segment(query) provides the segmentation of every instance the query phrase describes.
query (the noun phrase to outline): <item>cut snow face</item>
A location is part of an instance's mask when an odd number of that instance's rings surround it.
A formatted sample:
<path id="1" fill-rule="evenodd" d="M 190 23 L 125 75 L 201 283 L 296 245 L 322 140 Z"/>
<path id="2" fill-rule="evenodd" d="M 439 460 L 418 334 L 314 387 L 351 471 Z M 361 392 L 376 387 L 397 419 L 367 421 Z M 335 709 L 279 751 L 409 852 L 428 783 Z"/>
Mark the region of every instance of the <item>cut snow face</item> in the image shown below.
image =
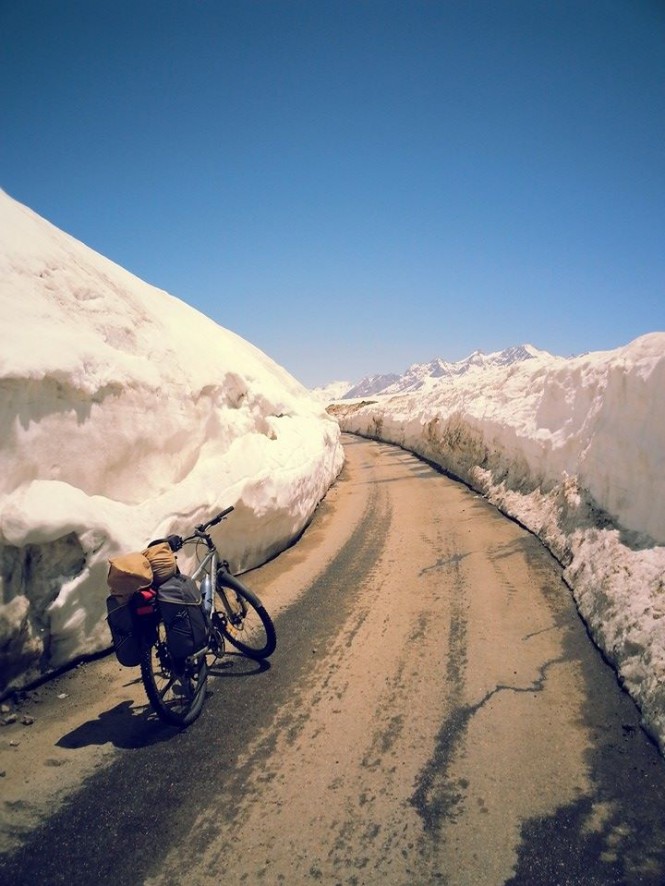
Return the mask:
<path id="1" fill-rule="evenodd" d="M 540 353 L 505 366 L 499 363 L 442 380 L 432 388 L 362 403 L 338 403 L 330 408 L 346 430 L 397 444 L 431 460 L 456 475 L 537 534 L 563 564 L 580 612 L 600 648 L 616 666 L 621 680 L 642 710 L 645 725 L 665 750 L 665 536 L 665 333 L 652 333 L 616 350 L 567 359 Z"/>
<path id="2" fill-rule="evenodd" d="M 0 451 L 0 692 L 11 681 L 18 686 L 49 670 L 109 646 L 109 634 L 104 620 L 108 558 L 120 552 L 140 549 L 153 538 L 183 532 L 230 504 L 235 514 L 218 529 L 222 551 L 237 572 L 260 563 L 287 545 L 300 533 L 343 464 L 338 425 L 301 384 L 259 350 L 180 301 L 131 275 L 0 192 L 0 309 L 4 320 L 0 361 L 2 437 Z"/>

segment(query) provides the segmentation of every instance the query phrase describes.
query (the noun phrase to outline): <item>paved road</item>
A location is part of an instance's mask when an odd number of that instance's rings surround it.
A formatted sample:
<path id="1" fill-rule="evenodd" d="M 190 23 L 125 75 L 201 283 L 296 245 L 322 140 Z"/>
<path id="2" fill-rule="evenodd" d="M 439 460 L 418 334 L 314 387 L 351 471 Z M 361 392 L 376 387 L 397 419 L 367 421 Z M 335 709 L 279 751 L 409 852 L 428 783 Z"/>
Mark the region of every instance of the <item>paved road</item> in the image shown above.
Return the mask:
<path id="1" fill-rule="evenodd" d="M 555 563 L 537 541 L 469 490 L 394 447 L 346 437 L 347 466 L 299 545 L 247 578 L 277 615 L 279 645 L 269 667 L 263 670 L 235 655 L 217 672 L 202 720 L 183 734 L 154 724 L 139 704 L 120 706 L 59 740 L 62 748 L 103 740 L 104 728 L 124 750 L 106 763 L 0 867 L 3 883 L 90 884 L 348 884 L 620 884 L 665 882 L 665 764 L 639 728 L 639 716 L 588 639 Z"/>

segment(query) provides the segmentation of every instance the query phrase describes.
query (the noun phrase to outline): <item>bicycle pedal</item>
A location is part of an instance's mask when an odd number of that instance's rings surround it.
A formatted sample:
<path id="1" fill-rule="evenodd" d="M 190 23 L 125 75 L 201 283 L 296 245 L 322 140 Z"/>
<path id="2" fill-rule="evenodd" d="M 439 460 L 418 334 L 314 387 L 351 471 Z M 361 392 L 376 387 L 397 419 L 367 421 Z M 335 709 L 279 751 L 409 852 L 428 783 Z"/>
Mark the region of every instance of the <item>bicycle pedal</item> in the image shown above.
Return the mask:
<path id="1" fill-rule="evenodd" d="M 225 641 L 221 632 L 214 627 L 211 632 L 210 640 L 208 650 L 217 658 L 222 658 L 225 654 Z"/>

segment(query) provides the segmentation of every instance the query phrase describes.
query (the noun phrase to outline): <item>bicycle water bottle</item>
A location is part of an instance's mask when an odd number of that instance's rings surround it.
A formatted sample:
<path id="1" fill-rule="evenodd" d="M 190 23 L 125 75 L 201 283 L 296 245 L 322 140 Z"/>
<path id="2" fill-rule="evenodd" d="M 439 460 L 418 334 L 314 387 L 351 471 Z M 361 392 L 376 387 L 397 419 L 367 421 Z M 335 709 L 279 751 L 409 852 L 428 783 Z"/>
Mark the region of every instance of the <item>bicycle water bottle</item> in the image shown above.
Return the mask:
<path id="1" fill-rule="evenodd" d="M 203 602 L 206 611 L 210 612 L 212 600 L 212 583 L 210 575 L 206 574 L 203 578 L 201 584 L 201 590 Z"/>

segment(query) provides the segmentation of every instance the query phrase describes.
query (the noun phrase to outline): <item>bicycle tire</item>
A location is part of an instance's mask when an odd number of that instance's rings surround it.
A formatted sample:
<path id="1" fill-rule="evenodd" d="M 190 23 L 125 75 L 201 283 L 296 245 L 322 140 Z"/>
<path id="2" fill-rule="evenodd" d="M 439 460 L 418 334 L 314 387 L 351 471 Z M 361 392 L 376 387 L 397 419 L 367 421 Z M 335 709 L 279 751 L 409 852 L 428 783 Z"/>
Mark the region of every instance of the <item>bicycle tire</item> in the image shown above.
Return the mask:
<path id="1" fill-rule="evenodd" d="M 164 625 L 160 622 L 157 628 L 157 636 L 153 642 L 144 646 L 140 664 L 141 676 L 148 699 L 154 711 L 162 722 L 172 725 L 183 727 L 188 726 L 198 718 L 202 711 L 206 693 L 208 670 L 205 654 L 195 661 L 175 662 L 168 650 Z"/>
<path id="2" fill-rule="evenodd" d="M 227 572 L 219 571 L 217 577 L 217 594 L 215 611 L 213 615 L 213 624 L 219 628 L 226 639 L 236 648 L 248 657 L 258 660 L 267 659 L 276 649 L 276 631 L 271 618 L 259 598 L 236 578 Z M 225 599 L 231 610 L 230 614 L 226 607 Z"/>

